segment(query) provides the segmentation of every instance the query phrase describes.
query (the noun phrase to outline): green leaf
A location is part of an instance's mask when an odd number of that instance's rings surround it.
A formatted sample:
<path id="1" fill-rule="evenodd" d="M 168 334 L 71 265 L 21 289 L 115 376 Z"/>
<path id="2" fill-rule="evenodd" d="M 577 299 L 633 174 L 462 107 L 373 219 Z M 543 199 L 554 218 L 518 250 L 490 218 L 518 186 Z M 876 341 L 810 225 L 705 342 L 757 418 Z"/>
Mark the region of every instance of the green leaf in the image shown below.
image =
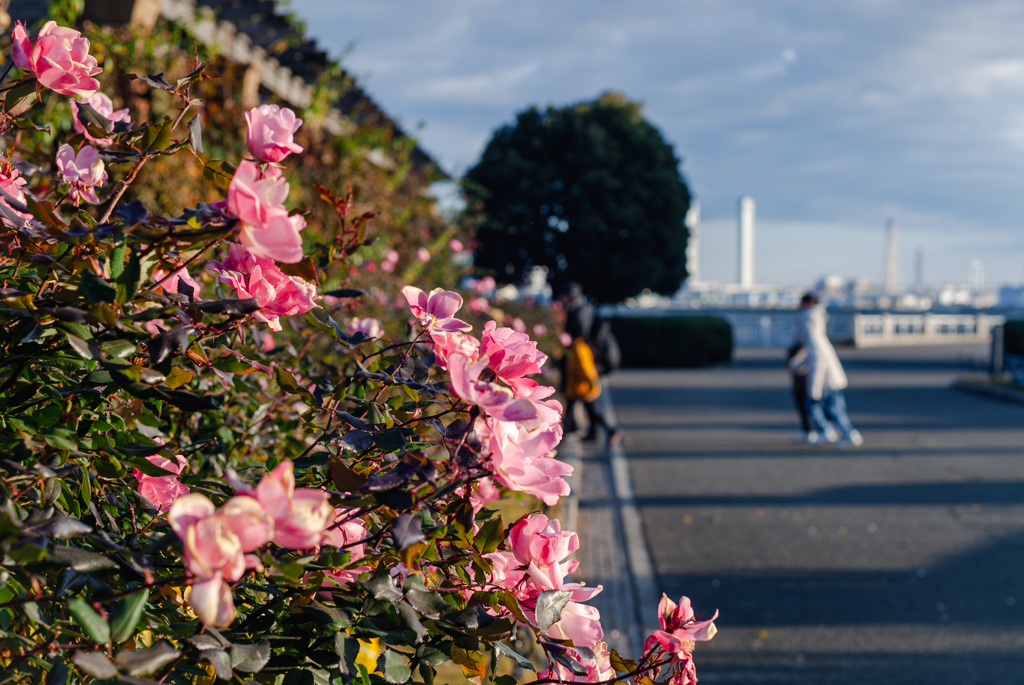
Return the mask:
<path id="1" fill-rule="evenodd" d="M 102 302 L 113 303 L 116 301 L 116 290 L 100 277 L 90 270 L 85 270 L 82 274 L 78 291 L 86 300 L 92 304 L 98 304 Z"/>
<path id="2" fill-rule="evenodd" d="M 63 228 L 67 227 L 67 223 L 57 212 L 54 202 L 40 202 L 34 199 L 33 195 L 26 195 L 26 204 L 30 213 L 33 217 L 46 225 L 54 227 Z"/>
<path id="3" fill-rule="evenodd" d="M 83 466 L 79 467 L 81 474 L 80 488 L 79 492 L 84 502 L 87 506 L 91 498 L 91 484 L 88 469 Z"/>
<path id="4" fill-rule="evenodd" d="M 115 280 L 120 277 L 124 269 L 124 259 L 128 245 L 124 242 L 122 242 L 114 248 L 109 259 L 109 276 Z"/>
<path id="5" fill-rule="evenodd" d="M 143 457 L 128 455 L 122 455 L 121 460 L 133 466 L 145 475 L 162 477 L 171 476 L 177 477 L 179 474 L 161 467 Z"/>
<path id="6" fill-rule="evenodd" d="M 132 676 L 143 676 L 155 673 L 179 657 L 181 653 L 165 641 L 161 641 L 156 645 L 147 649 L 135 650 L 122 650 L 115 655 L 115 660 L 118 666 Z"/>
<path id="7" fill-rule="evenodd" d="M 451 655 L 452 661 L 461 666 L 467 678 L 483 678 L 486 674 L 486 659 L 485 655 L 475 650 L 466 650 L 454 644 L 451 649 Z"/>
<path id="8" fill-rule="evenodd" d="M 535 612 L 537 623 L 543 630 L 547 630 L 550 626 L 558 622 L 561 618 L 561 611 L 571 599 L 573 593 L 563 590 L 549 590 L 541 593 L 537 599 Z"/>
<path id="9" fill-rule="evenodd" d="M 38 99 L 37 90 L 38 85 L 36 79 L 30 78 L 6 92 L 4 102 L 4 109 L 6 114 L 11 117 L 16 117 L 26 113 Z"/>
<path id="10" fill-rule="evenodd" d="M 137 349 L 135 344 L 127 340 L 113 340 L 105 342 L 100 345 L 100 349 L 107 354 L 113 357 L 124 359 L 131 355 L 136 353 Z"/>
<path id="11" fill-rule="evenodd" d="M 401 428 L 393 428 L 373 435 L 372 438 L 377 447 L 388 452 L 393 452 L 405 449 L 406 445 L 406 438 Z"/>
<path id="12" fill-rule="evenodd" d="M 634 671 L 637 667 L 637 663 L 633 660 L 627 659 L 620 656 L 615 650 L 611 650 L 610 655 L 610 664 L 613 669 L 618 672 L 627 673 Z"/>
<path id="13" fill-rule="evenodd" d="M 8 552 L 12 559 L 22 564 L 35 563 L 40 561 L 46 557 L 47 551 L 44 547 L 40 547 L 29 541 L 27 541 L 13 548 Z"/>
<path id="14" fill-rule="evenodd" d="M 98 346 L 94 340 L 87 341 L 77 336 L 70 333 L 65 333 L 71 348 L 81 357 L 88 360 L 99 360 L 101 356 Z"/>
<path id="15" fill-rule="evenodd" d="M 149 590 L 145 589 L 126 597 L 119 602 L 113 616 L 111 623 L 111 628 L 114 644 L 123 642 L 133 635 L 137 625 L 142 616 L 149 598 Z"/>
<path id="16" fill-rule="evenodd" d="M 107 556 L 99 553 L 74 547 L 57 546 L 53 548 L 48 558 L 52 562 L 68 566 L 78 572 L 88 572 L 111 568 L 117 568 L 117 564 Z"/>
<path id="17" fill-rule="evenodd" d="M 483 554 L 494 552 L 504 539 L 504 528 L 501 516 L 491 519 L 484 523 L 473 539 L 474 547 Z"/>
<path id="18" fill-rule="evenodd" d="M 118 303 L 122 304 L 130 301 L 136 296 L 141 279 L 141 258 L 137 252 L 132 252 L 127 265 L 117 279 L 117 285 L 116 290 Z"/>
<path id="19" fill-rule="evenodd" d="M 95 458 L 92 463 L 98 475 L 107 478 L 121 478 L 127 476 L 127 471 L 120 461 L 108 455 L 100 458 Z"/>
<path id="20" fill-rule="evenodd" d="M 494 643 L 494 646 L 503 654 L 515 661 L 520 667 L 534 671 L 536 670 L 532 663 L 526 658 L 503 643 L 499 641 Z"/>
<path id="21" fill-rule="evenodd" d="M 445 613 L 451 611 L 453 607 L 444 601 L 441 594 L 427 589 L 418 575 L 411 575 L 406 578 L 404 585 L 405 596 L 407 600 L 421 615 L 434 619 Z"/>
<path id="22" fill-rule="evenodd" d="M 193 150 L 197 153 L 203 153 L 204 151 L 202 139 L 202 131 L 201 118 L 198 114 L 189 122 L 188 126 L 190 133 L 190 140 Z"/>
<path id="23" fill-rule="evenodd" d="M 241 316 L 253 313 L 260 309 L 258 302 L 255 298 L 247 298 L 243 299 L 230 299 L 199 302 L 195 304 L 196 308 L 202 311 L 212 313 L 225 313 L 234 316 Z"/>
<path id="24" fill-rule="evenodd" d="M 67 433 L 62 433 L 59 428 L 52 431 L 41 436 L 47 445 L 59 450 L 70 451 L 77 451 L 78 446 L 73 438 L 73 434 Z"/>
<path id="25" fill-rule="evenodd" d="M 85 673 L 98 679 L 109 679 L 117 676 L 118 672 L 117 666 L 113 661 L 100 651 L 91 651 L 79 650 L 72 653 L 70 659 L 72 663 Z"/>
<path id="26" fill-rule="evenodd" d="M 374 597 L 393 603 L 397 602 L 402 599 L 402 594 L 395 586 L 386 568 L 382 566 L 380 571 L 367 580 L 358 582 Z"/>
<path id="27" fill-rule="evenodd" d="M 399 684 L 407 682 L 412 674 L 410 667 L 406 664 L 405 659 L 398 653 L 388 649 L 383 655 L 384 665 L 383 671 L 385 679 L 391 683 Z"/>
<path id="28" fill-rule="evenodd" d="M 231 648 L 231 665 L 235 670 L 245 673 L 257 673 L 265 667 L 270 658 L 271 648 L 269 639 L 255 644 L 233 644 Z"/>
<path id="29" fill-rule="evenodd" d="M 172 141 L 172 122 L 168 117 L 160 125 L 147 126 L 138 146 L 139 149 L 154 152 L 160 152 L 166 150 Z"/>
<path id="30" fill-rule="evenodd" d="M 293 264 L 285 263 L 278 263 L 278 267 L 287 275 L 294 276 L 315 284 L 319 284 L 319 278 L 314 264 L 312 260 L 309 256 L 305 256 L 298 262 Z"/>
<path id="31" fill-rule="evenodd" d="M 204 165 L 203 176 L 206 180 L 224 189 L 228 187 L 234 175 L 236 168 L 233 164 L 223 160 L 211 160 Z"/>
<path id="32" fill-rule="evenodd" d="M 231 659 L 227 651 L 218 649 L 203 650 L 198 660 L 205 660 L 212 666 L 218 679 L 223 680 L 230 680 L 233 676 L 231 665 Z"/>
<path id="33" fill-rule="evenodd" d="M 86 601 L 80 598 L 75 598 L 68 601 L 68 609 L 77 622 L 83 629 L 87 636 L 98 644 L 106 644 L 110 639 L 110 626 Z"/>
<path id="34" fill-rule="evenodd" d="M 175 389 L 191 381 L 193 377 L 193 372 L 174 366 L 164 382 L 164 385 L 171 389 Z"/>
<path id="35" fill-rule="evenodd" d="M 290 394 L 297 394 L 302 397 L 303 401 L 312 406 L 317 404 L 312 394 L 305 388 L 299 385 L 292 374 L 282 366 L 275 366 L 275 377 L 279 386 L 284 390 Z"/>

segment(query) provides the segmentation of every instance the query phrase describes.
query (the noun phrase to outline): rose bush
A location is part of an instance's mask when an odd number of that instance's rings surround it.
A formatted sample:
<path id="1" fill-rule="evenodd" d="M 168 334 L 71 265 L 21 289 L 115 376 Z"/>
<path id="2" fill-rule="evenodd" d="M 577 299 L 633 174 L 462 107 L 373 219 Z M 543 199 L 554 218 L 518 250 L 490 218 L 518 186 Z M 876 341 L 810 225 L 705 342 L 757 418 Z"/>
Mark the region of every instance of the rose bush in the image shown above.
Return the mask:
<path id="1" fill-rule="evenodd" d="M 491 665 L 503 654 L 521 669 L 540 670 L 529 682 L 694 682 L 693 641 L 712 638 L 715 624 L 694 614 L 687 599 L 661 605 L 662 625 L 635 662 L 607 649 L 598 610 L 586 603 L 602 590 L 570 581 L 578 537 L 541 513 L 507 523 L 488 506 L 504 488 L 553 504 L 568 493 L 569 468 L 555 454 L 562 435 L 560 405 L 537 379 L 547 358 L 523 331 L 488 323 L 479 339 L 459 316 L 464 301 L 455 292 L 404 287 L 406 328 L 387 332 L 374 317 L 340 322 L 316 303 L 329 298 L 358 302 L 364 290 L 324 287 L 371 240 L 362 215 L 359 230 L 350 230 L 346 203 L 322 188 L 324 205 L 304 211 L 337 212 L 340 228 L 328 243 L 303 244 L 304 214 L 284 207 L 290 191 L 278 163 L 303 150 L 292 139 L 302 121 L 284 107 L 262 106 L 249 116 L 250 159 L 206 159 L 193 89 L 208 75 L 204 63 L 173 81 L 138 74 L 139 80 L 179 99 L 177 116 L 149 122 L 140 112 L 118 112 L 97 92 L 97 63 L 79 32 L 47 23 L 33 42 L 20 23 L 13 31 L 15 77 L 5 82 L 0 134 L 7 160 L 0 169 L 3 356 L 0 360 L 0 682 L 193 683 L 197 682 L 322 683 L 432 682 L 441 663 L 454 662 L 475 682 L 515 683 Z M 179 153 L 196 155 L 226 196 L 164 217 L 129 195 L 133 182 L 148 162 Z M 17 143 L 50 110 L 38 101 L 63 95 L 86 97 L 74 107 L 79 136 L 57 141 L 57 154 Z M 544 660 L 536 666 L 503 641 L 517 631 L 532 638 Z M 206 267 L 217 282 L 195 279 Z"/>

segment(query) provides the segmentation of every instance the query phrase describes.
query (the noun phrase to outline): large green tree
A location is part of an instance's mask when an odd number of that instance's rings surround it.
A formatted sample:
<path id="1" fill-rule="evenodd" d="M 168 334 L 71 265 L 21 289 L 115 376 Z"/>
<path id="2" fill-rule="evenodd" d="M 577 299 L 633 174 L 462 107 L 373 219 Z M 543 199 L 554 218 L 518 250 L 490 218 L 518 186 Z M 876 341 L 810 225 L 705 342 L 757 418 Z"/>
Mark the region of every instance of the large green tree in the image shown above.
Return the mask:
<path id="1" fill-rule="evenodd" d="M 542 110 L 532 107 L 519 114 L 514 125 L 505 125 L 494 134 L 477 165 L 468 172 L 463 183 L 470 209 L 478 216 L 476 264 L 505 282 L 516 282 L 534 266 L 548 267 L 548 280 L 556 287 L 570 281 L 580 282 L 586 292 L 601 302 L 616 302 L 647 289 L 664 294 L 676 293 L 686 275 L 685 251 L 688 234 L 683 222 L 690 203 L 690 194 L 679 169 L 680 161 L 658 130 L 643 118 L 640 105 L 614 93 L 606 93 L 595 101 Z"/>

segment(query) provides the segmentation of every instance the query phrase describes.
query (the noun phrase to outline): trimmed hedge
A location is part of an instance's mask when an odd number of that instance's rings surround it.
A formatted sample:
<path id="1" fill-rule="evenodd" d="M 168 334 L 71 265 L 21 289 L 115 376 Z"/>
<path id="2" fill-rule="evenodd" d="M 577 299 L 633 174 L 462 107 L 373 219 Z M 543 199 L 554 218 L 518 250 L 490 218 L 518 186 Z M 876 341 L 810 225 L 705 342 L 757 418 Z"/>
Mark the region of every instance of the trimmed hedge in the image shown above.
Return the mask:
<path id="1" fill-rule="evenodd" d="M 691 367 L 701 367 L 730 362 L 732 357 L 733 339 L 731 326 L 725 319 L 708 316 L 654 316 L 650 317 L 620 317 L 612 319 L 612 328 L 622 352 L 622 366 L 629 367 L 664 368 Z"/>
<path id="2" fill-rule="evenodd" d="M 1007 320 L 1004 325 L 1004 353 L 1019 356 L 1024 356 L 1024 320 Z"/>

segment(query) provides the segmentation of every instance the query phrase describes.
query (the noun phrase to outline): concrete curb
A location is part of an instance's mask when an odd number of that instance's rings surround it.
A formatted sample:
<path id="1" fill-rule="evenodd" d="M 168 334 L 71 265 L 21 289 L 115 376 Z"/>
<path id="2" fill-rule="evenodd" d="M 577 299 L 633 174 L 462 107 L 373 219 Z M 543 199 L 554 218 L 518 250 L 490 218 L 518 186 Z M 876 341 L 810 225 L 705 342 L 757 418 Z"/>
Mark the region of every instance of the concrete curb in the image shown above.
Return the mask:
<path id="1" fill-rule="evenodd" d="M 577 531 L 579 523 L 579 499 L 582 482 L 583 463 L 581 457 L 582 447 L 580 441 L 574 437 L 568 437 L 563 441 L 559 456 L 563 462 L 573 467 L 573 472 L 569 479 L 570 493 L 565 500 L 565 519 L 562 523 L 563 530 Z"/>
<path id="2" fill-rule="evenodd" d="M 609 449 L 611 471 L 620 524 L 623 536 L 636 614 L 637 633 L 644 638 L 659 627 L 657 608 L 661 596 L 640 510 L 636 503 L 627 455 L 620 445 L 612 445 Z M 611 405 L 611 396 L 606 401 Z"/>
<path id="3" fill-rule="evenodd" d="M 1024 404 L 1024 391 L 1019 391 L 993 384 L 980 381 L 958 380 L 951 385 L 953 389 L 1012 402 Z"/>

